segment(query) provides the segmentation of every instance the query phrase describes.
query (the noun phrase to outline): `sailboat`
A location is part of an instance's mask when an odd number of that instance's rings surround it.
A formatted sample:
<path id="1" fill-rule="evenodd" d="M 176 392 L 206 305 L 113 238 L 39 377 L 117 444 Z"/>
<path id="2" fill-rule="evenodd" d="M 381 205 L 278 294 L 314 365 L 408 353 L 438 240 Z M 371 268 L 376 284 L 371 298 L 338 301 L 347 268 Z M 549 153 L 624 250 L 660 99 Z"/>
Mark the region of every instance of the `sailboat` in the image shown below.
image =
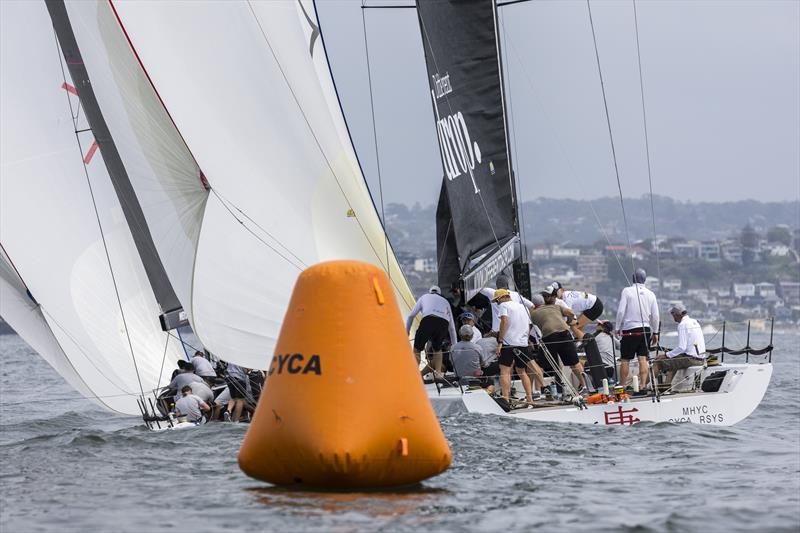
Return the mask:
<path id="1" fill-rule="evenodd" d="M 503 272 L 512 274 L 520 293 L 530 297 L 530 279 L 520 235 L 517 198 L 508 133 L 498 19 L 498 4 L 494 1 L 450 2 L 417 0 L 416 7 L 425 55 L 430 92 L 443 172 L 443 182 L 437 209 L 437 233 L 438 281 L 440 287 L 457 289 L 449 296 L 463 305 Z M 430 399 L 440 415 L 463 411 L 506 416 L 530 420 L 615 425 L 630 425 L 643 421 L 731 425 L 747 417 L 759 404 L 770 381 L 772 365 L 766 362 L 761 364 L 723 364 L 711 367 L 693 367 L 688 375 L 676 378 L 681 385 L 662 397 L 655 389 L 652 395 L 639 397 L 598 392 L 601 401 L 589 405 L 580 395 L 566 395 L 563 401 L 535 401 L 515 409 L 502 406 L 482 388 L 463 386 L 457 377 L 427 386 Z M 568 372 L 556 368 L 555 372 L 566 388 L 570 388 Z"/>
<path id="2" fill-rule="evenodd" d="M 221 359 L 249 368 L 267 369 L 294 282 L 303 268 L 322 261 L 347 258 L 371 262 L 388 271 L 403 313 L 414 303 L 369 193 L 338 100 L 312 1 L 202 4 L 57 1 L 3 4 L 2 175 L 3 317 L 74 387 L 107 408 L 125 414 L 140 414 L 143 401 L 168 382 L 176 361 L 184 356 L 178 328 L 189 324 L 205 349 Z"/>

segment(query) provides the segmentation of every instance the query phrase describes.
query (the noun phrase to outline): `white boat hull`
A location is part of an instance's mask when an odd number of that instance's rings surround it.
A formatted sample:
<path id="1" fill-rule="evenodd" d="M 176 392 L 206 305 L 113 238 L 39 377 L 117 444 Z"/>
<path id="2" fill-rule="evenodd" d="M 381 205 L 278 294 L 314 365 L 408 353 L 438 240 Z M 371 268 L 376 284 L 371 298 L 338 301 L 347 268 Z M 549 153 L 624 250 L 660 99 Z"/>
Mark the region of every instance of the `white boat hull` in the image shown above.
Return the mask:
<path id="1" fill-rule="evenodd" d="M 641 422 L 685 422 L 712 425 L 730 426 L 739 422 L 751 414 L 760 403 L 767 389 L 772 373 L 772 364 L 727 364 L 703 369 L 703 379 L 715 371 L 729 370 L 718 392 L 695 392 L 666 395 L 655 401 L 650 397 L 638 397 L 622 403 L 592 404 L 582 408 L 572 405 L 543 407 L 505 412 L 483 389 L 461 390 L 457 387 L 438 390 L 434 385 L 426 385 L 434 409 L 439 416 L 446 416 L 460 412 L 467 412 L 505 416 L 528 420 L 608 425 L 631 425 Z"/>

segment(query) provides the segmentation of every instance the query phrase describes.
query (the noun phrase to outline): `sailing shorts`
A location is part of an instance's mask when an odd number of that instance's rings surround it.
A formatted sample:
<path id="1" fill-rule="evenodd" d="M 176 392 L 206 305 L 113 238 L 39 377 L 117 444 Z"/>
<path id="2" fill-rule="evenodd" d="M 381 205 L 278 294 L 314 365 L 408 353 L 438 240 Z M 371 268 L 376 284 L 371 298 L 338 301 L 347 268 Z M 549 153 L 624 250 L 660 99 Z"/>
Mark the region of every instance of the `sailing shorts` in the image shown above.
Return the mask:
<path id="1" fill-rule="evenodd" d="M 245 381 L 235 378 L 228 377 L 226 380 L 230 394 L 231 399 L 242 399 L 246 398 L 247 387 L 247 383 Z"/>
<path id="2" fill-rule="evenodd" d="M 498 360 L 500 366 L 511 367 L 517 366 L 515 367 L 522 369 L 526 368 L 529 361 L 533 360 L 533 354 L 528 346 L 510 346 L 504 345 L 501 350 Z"/>
<path id="3" fill-rule="evenodd" d="M 597 297 L 596 300 L 592 307 L 583 311 L 582 315 L 592 321 L 596 320 L 598 318 L 602 315 L 604 309 L 602 301 Z"/>
<path id="4" fill-rule="evenodd" d="M 573 366 L 579 363 L 579 360 L 574 340 L 569 331 L 561 331 L 547 336 L 542 339 L 545 345 L 552 355 L 559 357 L 563 365 L 568 366 Z"/>
<path id="5" fill-rule="evenodd" d="M 635 356 L 644 357 L 648 357 L 651 335 L 651 331 L 649 327 L 643 327 L 623 331 L 620 347 L 621 354 L 620 355 L 622 360 L 633 360 Z"/>
<path id="6" fill-rule="evenodd" d="M 445 343 L 450 340 L 449 335 L 449 323 L 446 319 L 432 315 L 423 317 L 415 334 L 414 345 L 414 349 L 418 352 L 423 351 L 427 342 L 431 341 L 433 351 L 440 351 Z"/>

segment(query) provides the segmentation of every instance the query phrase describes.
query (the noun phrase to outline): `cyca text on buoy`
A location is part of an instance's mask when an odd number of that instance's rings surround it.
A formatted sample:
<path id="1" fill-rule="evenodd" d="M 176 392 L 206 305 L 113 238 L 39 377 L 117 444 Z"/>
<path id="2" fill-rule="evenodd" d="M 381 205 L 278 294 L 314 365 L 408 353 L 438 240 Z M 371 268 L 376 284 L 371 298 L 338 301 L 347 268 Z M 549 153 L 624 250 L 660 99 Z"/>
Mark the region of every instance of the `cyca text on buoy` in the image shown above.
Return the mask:
<path id="1" fill-rule="evenodd" d="M 291 374 L 312 374 L 321 375 L 321 362 L 318 354 L 314 354 L 306 361 L 304 355 L 299 353 L 294 354 L 276 355 L 273 358 L 270 366 L 269 375 L 274 373 L 281 374 L 285 372 Z"/>

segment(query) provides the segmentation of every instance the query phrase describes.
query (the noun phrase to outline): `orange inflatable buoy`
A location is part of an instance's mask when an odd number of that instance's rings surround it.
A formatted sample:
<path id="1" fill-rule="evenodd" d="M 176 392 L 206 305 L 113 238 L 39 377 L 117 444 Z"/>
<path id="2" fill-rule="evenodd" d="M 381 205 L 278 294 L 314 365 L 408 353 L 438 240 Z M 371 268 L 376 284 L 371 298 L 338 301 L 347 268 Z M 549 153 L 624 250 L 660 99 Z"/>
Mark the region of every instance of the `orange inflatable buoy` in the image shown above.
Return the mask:
<path id="1" fill-rule="evenodd" d="M 443 472 L 450 465 L 451 453 L 426 394 L 389 279 L 383 270 L 370 264 L 353 261 L 335 261 L 318 264 L 305 270 L 296 283 L 282 327 L 263 392 L 238 457 L 240 468 L 249 476 L 278 485 L 302 484 L 309 487 L 350 489 L 387 487 L 411 484 Z"/>

